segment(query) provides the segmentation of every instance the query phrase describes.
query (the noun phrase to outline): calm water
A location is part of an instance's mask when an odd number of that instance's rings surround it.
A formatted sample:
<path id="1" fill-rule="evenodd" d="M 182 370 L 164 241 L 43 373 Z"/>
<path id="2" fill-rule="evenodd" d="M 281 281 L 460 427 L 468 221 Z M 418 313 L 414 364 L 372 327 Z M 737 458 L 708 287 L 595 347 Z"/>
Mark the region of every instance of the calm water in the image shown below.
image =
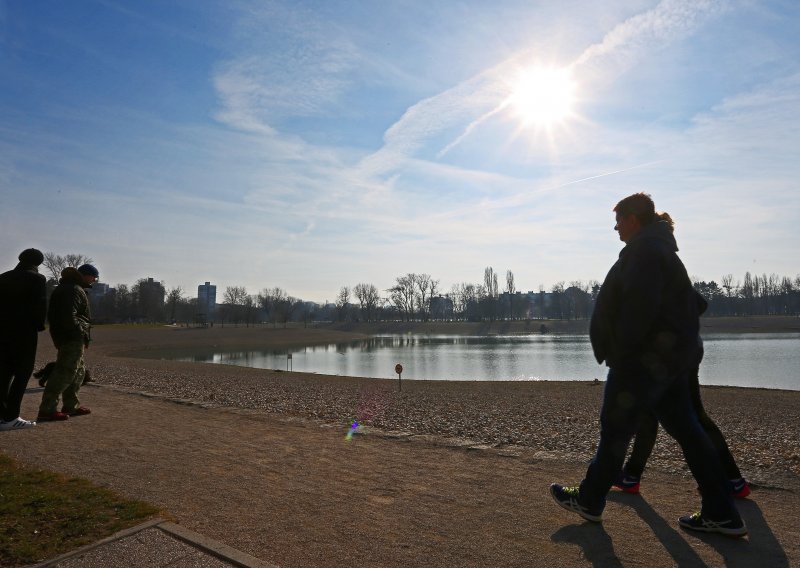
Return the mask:
<path id="1" fill-rule="evenodd" d="M 588 380 L 605 377 L 605 369 L 595 362 L 587 336 L 542 335 L 473 337 L 457 336 L 393 335 L 346 343 L 302 348 L 290 351 L 291 362 L 285 351 L 211 353 L 181 360 L 186 360 L 285 370 L 290 365 L 293 370 L 326 374 L 388 378 L 396 378 L 393 369 L 398 362 L 404 366 L 402 378 L 432 380 Z M 705 358 L 701 367 L 700 380 L 701 384 L 775 388 L 800 390 L 800 334 L 746 334 L 705 336 Z"/>

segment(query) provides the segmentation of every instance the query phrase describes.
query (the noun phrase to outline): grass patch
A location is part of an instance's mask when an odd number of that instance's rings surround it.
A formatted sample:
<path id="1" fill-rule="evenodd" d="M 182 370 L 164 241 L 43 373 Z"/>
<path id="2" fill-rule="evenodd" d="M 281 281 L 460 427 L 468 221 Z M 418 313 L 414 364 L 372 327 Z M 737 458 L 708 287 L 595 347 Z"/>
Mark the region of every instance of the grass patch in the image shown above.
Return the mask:
<path id="1" fill-rule="evenodd" d="M 7 456 L 0 454 L 0 566 L 8 567 L 36 563 L 80 547 L 111 535 L 118 531 L 138 524 L 157 515 L 160 510 L 146 503 L 123 498 L 106 489 L 98 487 L 86 480 L 22 466 Z"/>

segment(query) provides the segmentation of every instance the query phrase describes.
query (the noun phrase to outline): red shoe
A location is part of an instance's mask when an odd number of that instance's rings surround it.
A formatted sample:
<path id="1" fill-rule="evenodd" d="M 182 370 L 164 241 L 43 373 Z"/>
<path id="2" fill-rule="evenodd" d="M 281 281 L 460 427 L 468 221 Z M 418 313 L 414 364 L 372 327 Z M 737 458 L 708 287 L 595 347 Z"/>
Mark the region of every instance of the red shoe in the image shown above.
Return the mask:
<path id="1" fill-rule="evenodd" d="M 37 422 L 62 421 L 66 420 L 70 417 L 67 413 L 61 412 L 55 412 L 48 414 L 42 414 L 40 413 L 37 417 Z"/>
<path id="2" fill-rule="evenodd" d="M 633 494 L 638 494 L 640 491 L 640 479 L 639 477 L 621 474 L 614 482 L 612 486 L 621 490 L 626 493 Z"/>
<path id="3" fill-rule="evenodd" d="M 749 496 L 751 491 L 748 483 L 743 477 L 738 479 L 730 480 L 731 493 L 734 498 L 743 499 Z"/>
<path id="4" fill-rule="evenodd" d="M 91 410 L 86 407 L 80 406 L 72 410 L 67 410 L 66 408 L 62 408 L 62 412 L 70 416 L 81 416 L 90 414 Z"/>

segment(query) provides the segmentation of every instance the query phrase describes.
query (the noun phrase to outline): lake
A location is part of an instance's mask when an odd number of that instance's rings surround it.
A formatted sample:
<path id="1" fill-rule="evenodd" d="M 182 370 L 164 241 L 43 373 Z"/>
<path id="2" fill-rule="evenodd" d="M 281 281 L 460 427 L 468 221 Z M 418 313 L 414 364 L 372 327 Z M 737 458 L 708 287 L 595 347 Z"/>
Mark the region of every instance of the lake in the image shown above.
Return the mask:
<path id="1" fill-rule="evenodd" d="M 428 380 L 588 380 L 605 377 L 606 369 L 595 362 L 587 335 L 534 335 L 486 336 L 418 335 L 408 334 L 375 337 L 349 343 L 324 345 L 279 351 L 213 352 L 180 360 L 308 372 L 337 375 L 388 378 L 395 378 L 394 365 L 402 363 L 404 370 L 401 378 Z M 780 334 L 725 334 L 704 336 L 705 358 L 701 366 L 700 384 L 772 388 L 800 390 L 800 333 L 784 333 Z"/>

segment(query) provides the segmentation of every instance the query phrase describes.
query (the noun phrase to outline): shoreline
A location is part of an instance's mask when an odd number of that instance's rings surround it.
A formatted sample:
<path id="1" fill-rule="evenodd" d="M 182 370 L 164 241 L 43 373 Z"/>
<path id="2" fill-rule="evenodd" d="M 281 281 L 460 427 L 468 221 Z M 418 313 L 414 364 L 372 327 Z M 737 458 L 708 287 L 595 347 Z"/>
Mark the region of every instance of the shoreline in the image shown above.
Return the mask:
<path id="1" fill-rule="evenodd" d="M 96 338 L 102 336 L 102 341 L 93 343 L 95 350 L 101 350 L 105 356 L 140 359 L 166 359 L 178 362 L 207 365 L 231 365 L 207 361 L 192 361 L 193 357 L 208 356 L 209 352 L 244 355 L 250 352 L 279 351 L 324 345 L 335 345 L 343 348 L 355 342 L 386 333 L 426 335 L 437 333 L 419 330 L 436 328 L 442 323 L 402 322 L 392 322 L 377 324 L 337 324 L 320 327 L 289 326 L 285 328 L 268 326 L 226 327 L 133 326 L 129 325 L 98 326 L 93 332 Z M 604 383 L 607 368 L 598 366 L 596 374 L 554 378 L 509 379 L 487 381 L 497 384 L 506 384 L 540 382 L 591 382 L 597 380 Z M 484 333 L 476 335 L 474 325 L 461 322 L 446 323 L 462 333 L 453 335 L 490 337 L 500 335 L 487 330 L 488 323 L 482 328 Z M 800 388 L 716 384 L 703 386 L 709 388 L 761 389 L 771 391 L 800 392 Z M 265 368 L 261 370 L 277 373 L 302 373 L 320 377 L 346 377 L 349 375 L 312 371 L 292 371 L 279 367 Z M 403 378 L 403 384 L 413 380 L 458 383 L 484 382 L 484 379 L 442 378 Z M 775 329 L 782 329 L 784 334 L 795 332 L 783 322 L 778 321 L 758 328 L 761 333 L 779 333 Z M 373 380 L 397 380 L 389 371 L 383 376 L 361 378 Z M 713 331 L 722 336 L 738 333 Z M 554 336 L 571 334 L 553 332 Z"/>
<path id="2" fill-rule="evenodd" d="M 516 320 L 512 321 L 500 320 L 492 322 L 431 321 L 427 322 L 363 322 L 318 324 L 317 328 L 360 333 L 371 335 L 390 333 L 405 333 L 471 335 L 493 335 L 540 334 L 542 325 L 547 329 L 546 333 L 580 335 L 589 333 L 589 319 L 582 320 Z M 725 317 L 700 317 L 701 335 L 715 333 L 725 334 L 732 333 L 800 333 L 800 317 L 792 316 L 749 316 Z"/>
<path id="3" fill-rule="evenodd" d="M 496 335 L 533 335 L 542 334 L 542 325 L 548 333 L 556 335 L 584 335 L 589 333 L 589 319 L 576 320 L 504 320 L 476 322 L 456 321 L 435 321 L 331 322 L 315 322 L 308 325 L 294 322 L 278 326 L 266 323 L 248 325 L 238 324 L 218 325 L 206 328 L 177 325 L 135 324 L 103 324 L 94 326 L 93 330 L 116 329 L 170 329 L 178 331 L 200 331 L 213 333 L 213 331 L 247 329 L 299 334 L 294 340 L 301 341 L 315 341 L 312 334 L 353 334 L 357 336 L 372 336 L 380 334 L 401 334 L 405 333 L 424 334 L 491 336 Z M 714 334 L 762 333 L 800 333 L 800 316 L 720 316 L 716 317 L 700 317 L 701 335 Z"/>

